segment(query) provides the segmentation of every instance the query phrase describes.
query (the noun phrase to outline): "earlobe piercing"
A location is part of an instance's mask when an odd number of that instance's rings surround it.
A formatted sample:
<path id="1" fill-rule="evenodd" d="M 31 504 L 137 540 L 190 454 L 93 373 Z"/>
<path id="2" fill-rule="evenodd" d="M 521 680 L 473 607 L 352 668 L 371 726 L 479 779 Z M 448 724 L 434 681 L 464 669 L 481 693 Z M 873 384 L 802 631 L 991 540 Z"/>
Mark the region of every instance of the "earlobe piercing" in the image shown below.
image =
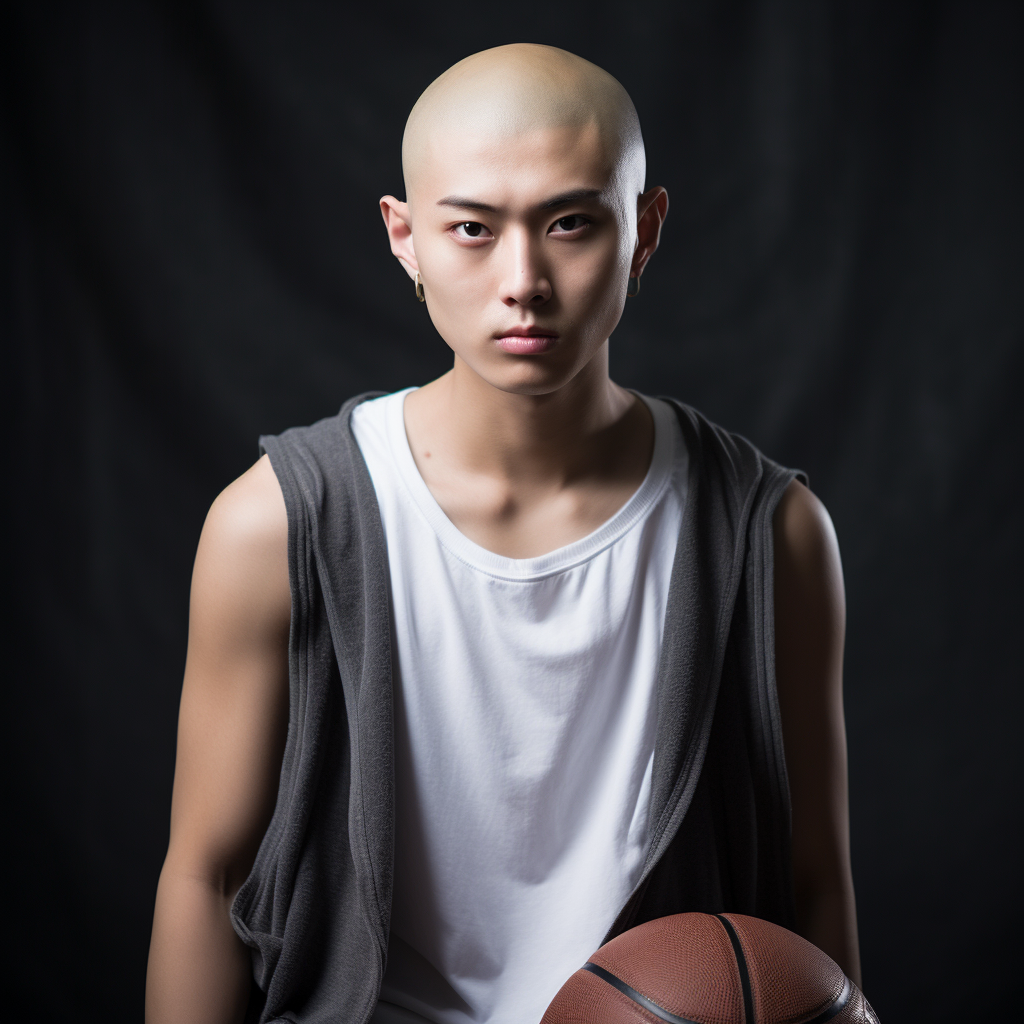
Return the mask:
<path id="1" fill-rule="evenodd" d="M 628 279 L 626 297 L 635 297 L 639 291 L 639 276 L 632 276 Z"/>
<path id="2" fill-rule="evenodd" d="M 416 296 L 419 302 L 425 302 L 425 297 L 422 280 L 419 272 L 417 270 L 415 277 L 415 290 Z"/>

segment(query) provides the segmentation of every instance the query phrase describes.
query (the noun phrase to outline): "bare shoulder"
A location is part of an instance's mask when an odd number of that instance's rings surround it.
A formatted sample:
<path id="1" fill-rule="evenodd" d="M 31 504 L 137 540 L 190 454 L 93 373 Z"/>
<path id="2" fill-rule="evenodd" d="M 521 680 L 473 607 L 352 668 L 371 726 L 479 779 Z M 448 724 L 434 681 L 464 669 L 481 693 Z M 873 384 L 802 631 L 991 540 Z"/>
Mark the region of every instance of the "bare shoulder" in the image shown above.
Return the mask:
<path id="1" fill-rule="evenodd" d="M 212 505 L 203 528 L 197 556 L 197 569 L 205 569 L 210 562 L 218 571 L 231 570 L 244 575 L 283 565 L 287 569 L 287 516 L 281 488 L 266 455 L 221 492 Z"/>
<path id="2" fill-rule="evenodd" d="M 776 600 L 789 598 L 798 601 L 801 597 L 819 599 L 827 595 L 842 604 L 843 584 L 838 542 L 831 518 L 823 503 L 800 481 L 794 480 L 788 486 L 775 510 L 773 524 L 776 578 Z"/>
<path id="3" fill-rule="evenodd" d="M 203 529 L 203 543 L 256 554 L 263 547 L 275 547 L 287 543 L 287 516 L 281 489 L 268 457 L 264 455 L 255 464 L 220 493 L 212 505 Z"/>
<path id="4" fill-rule="evenodd" d="M 784 493 L 774 515 L 774 585 L 776 676 L 785 727 L 804 715 L 818 701 L 836 699 L 841 692 L 842 663 L 845 629 L 845 595 L 839 549 L 832 521 L 822 502 L 803 484 L 794 480 Z"/>
<path id="5" fill-rule="evenodd" d="M 780 544 L 786 552 L 796 558 L 807 559 L 822 555 L 828 547 L 838 549 L 833 523 L 827 509 L 818 497 L 799 480 L 793 480 L 783 493 L 774 514 L 774 531 L 777 548 Z"/>
<path id="6" fill-rule="evenodd" d="M 225 489 L 214 501 L 204 525 L 198 548 L 193 576 L 191 625 L 193 629 L 207 621 L 228 627 L 234 617 L 250 618 L 249 629 L 242 620 L 234 623 L 242 634 L 276 625 L 279 631 L 282 620 L 286 623 L 290 615 L 290 596 L 287 547 L 288 537 L 287 515 L 281 489 L 267 456 L 263 457 Z"/>

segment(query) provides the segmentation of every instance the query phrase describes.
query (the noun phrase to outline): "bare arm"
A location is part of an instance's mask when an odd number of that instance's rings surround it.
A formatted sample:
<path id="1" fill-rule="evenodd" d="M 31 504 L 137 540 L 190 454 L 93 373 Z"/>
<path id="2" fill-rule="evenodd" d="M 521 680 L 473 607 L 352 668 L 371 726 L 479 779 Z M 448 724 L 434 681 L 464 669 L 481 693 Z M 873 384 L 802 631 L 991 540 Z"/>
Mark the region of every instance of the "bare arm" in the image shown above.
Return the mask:
<path id="1" fill-rule="evenodd" d="M 854 893 L 850 862 L 846 741 L 842 697 L 842 666 L 845 629 L 845 597 L 839 551 L 832 523 L 823 505 L 806 487 L 794 480 L 784 493 L 774 517 L 775 579 L 776 672 L 792 806 L 792 848 L 798 932 L 829 954 L 859 986 L 861 982 Z"/>
<path id="2" fill-rule="evenodd" d="M 243 1018 L 249 994 L 251 969 L 248 951 L 235 934 L 229 919 L 230 904 L 248 873 L 274 807 L 288 718 L 287 646 L 290 617 L 286 513 L 280 489 L 266 456 L 218 497 L 211 509 L 200 540 L 192 582 L 188 649 L 180 712 L 169 849 L 159 880 L 147 978 L 146 1024 L 233 1024 Z"/>

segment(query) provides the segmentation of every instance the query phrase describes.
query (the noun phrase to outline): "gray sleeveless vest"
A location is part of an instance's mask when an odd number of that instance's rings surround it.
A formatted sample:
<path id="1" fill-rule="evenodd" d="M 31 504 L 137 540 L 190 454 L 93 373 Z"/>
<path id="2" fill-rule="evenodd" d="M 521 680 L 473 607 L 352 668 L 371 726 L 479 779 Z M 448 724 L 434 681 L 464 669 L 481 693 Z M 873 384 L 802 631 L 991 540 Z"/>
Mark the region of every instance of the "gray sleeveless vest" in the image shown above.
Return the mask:
<path id="1" fill-rule="evenodd" d="M 254 865 L 232 905 L 233 928 L 252 951 L 254 982 L 249 1021 L 365 1024 L 376 1005 L 387 952 L 392 887 L 394 808 L 391 654 L 388 563 L 375 491 L 350 427 L 350 410 L 368 394 L 353 398 L 333 417 L 260 440 L 280 483 L 286 504 L 292 609 L 289 647 L 290 715 L 276 807 Z M 645 920 L 682 911 L 738 912 L 793 926 L 789 797 L 774 677 L 772 515 L 782 493 L 796 474 L 770 461 L 742 437 L 725 432 L 685 405 L 674 402 L 690 454 L 688 493 L 671 577 L 658 679 L 657 727 L 650 818 L 654 829 L 643 874 L 606 938 Z"/>

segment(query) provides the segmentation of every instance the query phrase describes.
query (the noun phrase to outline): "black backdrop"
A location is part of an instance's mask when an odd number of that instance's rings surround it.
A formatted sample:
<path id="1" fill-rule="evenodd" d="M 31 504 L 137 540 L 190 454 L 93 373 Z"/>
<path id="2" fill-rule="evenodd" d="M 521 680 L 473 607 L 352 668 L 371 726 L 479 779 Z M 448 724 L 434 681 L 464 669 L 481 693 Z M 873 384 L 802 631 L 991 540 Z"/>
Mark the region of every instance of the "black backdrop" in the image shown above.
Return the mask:
<path id="1" fill-rule="evenodd" d="M 785 463 L 805 468 L 834 517 L 844 554 L 849 606 L 847 686 L 853 840 L 866 988 L 884 1021 L 961 1021 L 1007 1010 L 1020 955 L 1019 785 L 1020 479 L 1022 352 L 1022 18 L 1018 2 L 822 2 L 464 5 L 441 2 L 392 11 L 376 4 L 139 2 L 56 4 L 29 0 L 6 14 L 3 175 L 5 381 L 10 570 L 6 742 L 17 871 L 7 873 L 8 935 L 18 947 L 4 1014 L 27 997 L 35 1020 L 139 1020 L 154 889 L 165 845 L 192 552 L 211 498 L 254 459 L 256 436 L 332 413 L 348 394 L 423 382 L 446 369 L 447 354 L 388 248 L 375 203 L 384 192 L 402 193 L 399 135 L 409 106 L 433 76 L 469 52 L 520 38 L 562 45 L 610 69 L 630 90 L 646 130 L 650 183 L 665 184 L 673 201 L 663 243 L 613 340 L 613 374 L 628 386 L 682 397 Z"/>

